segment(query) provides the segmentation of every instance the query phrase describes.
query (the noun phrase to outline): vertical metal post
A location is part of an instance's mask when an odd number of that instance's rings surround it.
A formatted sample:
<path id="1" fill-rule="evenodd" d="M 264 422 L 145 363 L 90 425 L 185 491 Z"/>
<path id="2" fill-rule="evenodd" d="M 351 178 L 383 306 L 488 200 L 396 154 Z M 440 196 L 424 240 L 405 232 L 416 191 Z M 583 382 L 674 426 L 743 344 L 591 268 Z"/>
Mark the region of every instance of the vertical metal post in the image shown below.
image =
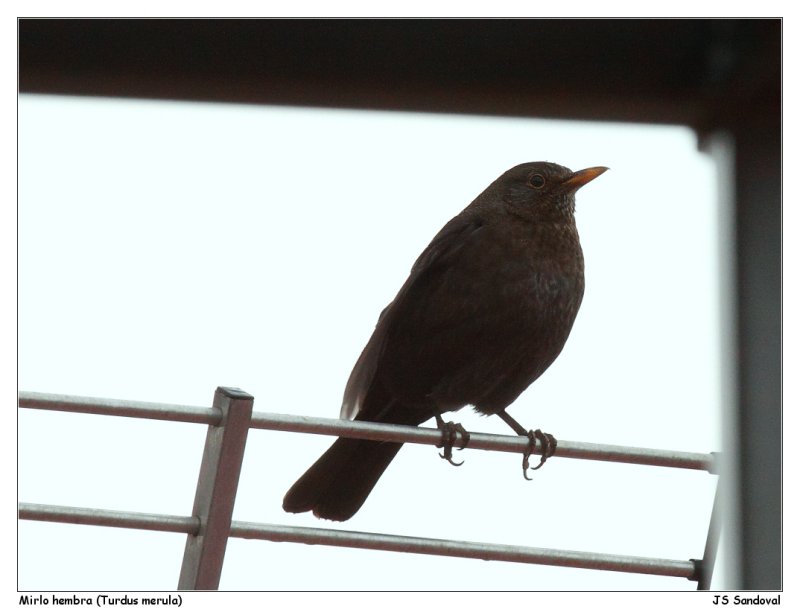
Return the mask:
<path id="1" fill-rule="evenodd" d="M 723 497 L 723 493 L 721 489 L 723 482 L 721 477 L 717 482 L 717 487 L 713 504 L 708 533 L 704 552 L 703 559 L 699 561 L 695 561 L 698 585 L 697 590 L 710 590 L 711 582 L 715 566 L 721 531 L 721 526 Z"/>
<path id="2" fill-rule="evenodd" d="M 199 589 L 214 590 L 218 588 L 227 543 L 229 535 L 234 504 L 252 412 L 254 397 L 236 388 L 218 387 L 215 393 L 214 406 L 222 412 L 222 420 L 218 426 L 209 426 L 198 481 L 192 516 L 199 519 L 199 529 L 197 535 L 188 535 L 178 585 L 179 590 Z"/>
<path id="3" fill-rule="evenodd" d="M 747 120 L 737 120 L 734 151 L 736 216 L 735 220 L 737 285 L 738 347 L 737 351 L 739 404 L 736 411 L 739 451 L 733 454 L 738 460 L 740 487 L 739 509 L 741 517 L 740 537 L 742 578 L 737 588 L 748 590 L 782 590 L 782 421 L 781 242 L 782 164 L 780 111 L 768 114 L 757 109 L 773 107 L 759 100 L 741 113 Z"/>
<path id="4" fill-rule="evenodd" d="M 726 472 L 725 525 L 726 552 L 732 574 L 731 590 L 782 590 L 782 400 L 781 263 L 782 147 L 780 78 L 775 82 L 768 79 L 760 83 L 746 106 L 738 101 L 737 111 L 709 118 L 720 123 L 705 135 L 704 146 L 713 153 L 719 167 L 722 214 L 721 233 L 728 242 L 723 260 L 727 294 L 723 292 L 723 365 L 726 378 L 725 444 L 723 449 L 731 460 L 730 471 Z M 779 21 L 766 26 L 775 30 L 773 56 L 780 56 L 781 25 Z M 762 64 L 753 57 L 754 75 Z"/>

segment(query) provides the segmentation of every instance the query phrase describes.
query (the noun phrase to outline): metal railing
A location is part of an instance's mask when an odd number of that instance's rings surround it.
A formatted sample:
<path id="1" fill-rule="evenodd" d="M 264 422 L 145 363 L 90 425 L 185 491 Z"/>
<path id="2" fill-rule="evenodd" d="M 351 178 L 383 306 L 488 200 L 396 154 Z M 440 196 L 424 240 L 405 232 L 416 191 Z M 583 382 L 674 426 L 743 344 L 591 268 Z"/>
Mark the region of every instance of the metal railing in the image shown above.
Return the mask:
<path id="1" fill-rule="evenodd" d="M 129 417 L 204 424 L 209 425 L 192 516 L 164 515 L 25 503 L 19 503 L 19 519 L 184 533 L 187 539 L 178 585 L 178 589 L 214 589 L 218 587 L 228 537 L 234 537 L 468 558 L 682 577 L 698 582 L 698 589 L 708 589 L 713 571 L 719 532 L 719 500 L 715 500 L 704 557 L 700 559 L 676 560 L 401 536 L 329 529 L 232 521 L 233 507 L 249 428 L 434 445 L 441 444 L 441 432 L 434 429 L 267 413 L 252 413 L 253 397 L 240 390 L 220 387 L 216 390 L 213 407 L 209 408 L 25 392 L 19 393 L 19 407 L 24 408 Z M 559 440 L 556 457 L 607 461 L 718 472 L 719 455 L 715 453 L 692 453 L 566 441 Z M 469 449 L 523 453 L 529 443 L 525 437 L 470 433 Z"/>

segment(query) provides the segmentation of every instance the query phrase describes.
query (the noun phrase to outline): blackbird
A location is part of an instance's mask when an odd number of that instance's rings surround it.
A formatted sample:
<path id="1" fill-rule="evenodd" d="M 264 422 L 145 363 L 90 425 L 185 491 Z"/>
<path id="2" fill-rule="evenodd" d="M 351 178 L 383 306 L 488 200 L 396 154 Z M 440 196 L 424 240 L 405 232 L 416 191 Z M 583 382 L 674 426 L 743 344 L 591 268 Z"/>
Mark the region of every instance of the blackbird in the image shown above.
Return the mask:
<path id="1" fill-rule="evenodd" d="M 574 216 L 575 192 L 608 168 L 594 167 L 575 172 L 551 162 L 523 163 L 505 172 L 441 229 L 415 262 L 404 285 L 380 315 L 375 330 L 356 363 L 346 386 L 340 416 L 345 419 L 417 426 L 434 416 L 443 433 L 444 457 L 449 459 L 457 434 L 462 434 L 462 448 L 469 436 L 461 426 L 442 422 L 441 414 L 471 405 L 483 415 L 497 414 L 518 433 L 529 437 L 530 447 L 523 460 L 523 472 L 537 437 L 543 445 L 542 461 L 555 450 L 555 438 L 538 430 L 529 433 L 504 410 L 551 365 L 564 347 L 584 294 L 584 262 Z M 361 506 L 403 444 L 340 437 L 287 492 L 282 505 L 286 512 L 312 511 L 317 517 L 337 521 L 349 520 Z"/>

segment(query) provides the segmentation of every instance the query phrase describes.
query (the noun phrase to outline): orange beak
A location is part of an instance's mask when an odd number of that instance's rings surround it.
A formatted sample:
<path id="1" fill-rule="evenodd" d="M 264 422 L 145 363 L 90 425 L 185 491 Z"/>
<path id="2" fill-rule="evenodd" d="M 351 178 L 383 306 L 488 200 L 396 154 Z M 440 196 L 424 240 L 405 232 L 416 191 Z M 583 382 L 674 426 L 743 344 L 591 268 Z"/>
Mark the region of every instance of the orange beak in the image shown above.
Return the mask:
<path id="1" fill-rule="evenodd" d="M 609 169 L 606 167 L 599 166 L 585 169 L 574 172 L 571 177 L 570 177 L 562 183 L 567 189 L 573 192 L 585 185 Z"/>

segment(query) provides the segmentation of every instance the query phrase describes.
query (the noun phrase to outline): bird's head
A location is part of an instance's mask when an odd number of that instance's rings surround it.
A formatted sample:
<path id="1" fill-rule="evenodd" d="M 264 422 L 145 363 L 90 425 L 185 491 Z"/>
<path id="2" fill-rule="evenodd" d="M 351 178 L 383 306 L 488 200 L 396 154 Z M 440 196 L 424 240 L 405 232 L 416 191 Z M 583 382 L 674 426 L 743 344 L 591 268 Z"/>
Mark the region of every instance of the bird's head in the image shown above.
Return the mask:
<path id="1" fill-rule="evenodd" d="M 499 177 L 486 191 L 494 201 L 501 200 L 508 212 L 535 221 L 570 219 L 574 213 L 575 193 L 578 189 L 606 171 L 607 167 L 593 167 L 574 172 L 567 168 L 550 162 L 533 162 L 522 164 L 512 168 Z"/>

